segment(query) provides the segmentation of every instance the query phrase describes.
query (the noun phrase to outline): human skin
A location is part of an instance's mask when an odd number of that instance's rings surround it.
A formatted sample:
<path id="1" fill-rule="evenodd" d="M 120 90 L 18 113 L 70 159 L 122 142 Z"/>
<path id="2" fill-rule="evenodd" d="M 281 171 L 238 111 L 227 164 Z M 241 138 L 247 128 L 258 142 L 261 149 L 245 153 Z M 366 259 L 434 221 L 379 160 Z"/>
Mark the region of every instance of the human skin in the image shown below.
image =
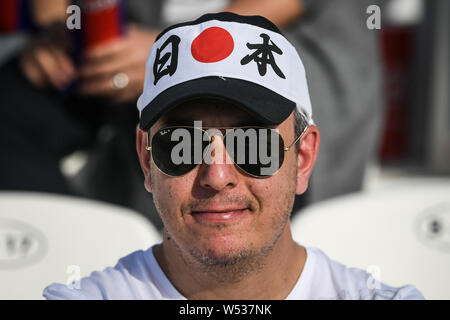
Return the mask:
<path id="1" fill-rule="evenodd" d="M 153 194 L 154 201 L 165 228 L 163 243 L 155 248 L 155 256 L 163 270 L 174 286 L 188 299 L 285 299 L 298 280 L 306 260 L 306 250 L 294 242 L 291 235 L 289 219 L 296 194 L 304 193 L 317 156 L 320 138 L 317 126 L 310 126 L 304 136 L 298 154 L 292 149 L 286 153 L 283 165 L 277 173 L 267 178 L 254 178 L 240 171 L 235 165 L 225 161 L 209 164 L 201 164 L 187 174 L 180 177 L 170 177 L 159 171 L 151 160 L 151 154 L 145 150 L 147 143 L 147 133 L 137 128 L 137 150 L 144 175 L 146 189 Z M 185 104 L 166 114 L 151 127 L 151 134 L 173 122 L 183 122 L 192 125 L 194 120 L 202 120 L 204 127 L 233 127 L 239 125 L 259 124 L 249 114 L 227 103 L 216 100 L 197 100 Z M 293 114 L 277 127 L 287 146 L 295 140 Z M 225 219 L 230 212 L 235 212 L 233 218 Z M 217 219 L 202 218 L 213 216 L 217 214 Z M 224 148 L 223 143 L 215 146 Z"/>
<path id="2" fill-rule="evenodd" d="M 230 1 L 229 5 L 222 10 L 227 11 L 234 12 L 241 15 L 260 15 L 266 17 L 280 28 L 283 28 L 300 17 L 304 13 L 305 9 L 303 5 L 303 1 L 297 0 L 279 0 L 275 1 L 271 0 L 234 0 Z"/>

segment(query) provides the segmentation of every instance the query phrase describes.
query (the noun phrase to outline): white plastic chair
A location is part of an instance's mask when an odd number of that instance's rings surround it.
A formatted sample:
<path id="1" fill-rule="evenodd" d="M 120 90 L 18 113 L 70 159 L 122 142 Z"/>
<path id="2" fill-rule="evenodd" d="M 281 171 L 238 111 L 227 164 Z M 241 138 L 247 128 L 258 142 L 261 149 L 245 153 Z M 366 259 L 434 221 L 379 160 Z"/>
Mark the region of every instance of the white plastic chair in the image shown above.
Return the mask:
<path id="1" fill-rule="evenodd" d="M 92 271 L 101 270 L 108 266 L 114 266 L 118 259 L 136 250 L 148 248 L 152 245 L 161 241 L 162 237 L 153 225 L 139 213 L 117 206 L 85 199 L 41 193 L 0 192 L 0 299 L 43 299 L 42 294 L 44 287 L 54 282 L 68 284 L 80 277 L 88 276 Z"/>
<path id="2" fill-rule="evenodd" d="M 348 266 L 361 268 L 371 273 L 374 278 L 391 285 L 397 286 L 411 284 L 417 287 L 427 299 L 450 299 L 450 179 L 428 178 L 399 178 L 377 190 L 336 198 L 307 207 L 293 218 L 292 229 L 294 239 L 303 245 L 321 248 L 330 258 Z"/>

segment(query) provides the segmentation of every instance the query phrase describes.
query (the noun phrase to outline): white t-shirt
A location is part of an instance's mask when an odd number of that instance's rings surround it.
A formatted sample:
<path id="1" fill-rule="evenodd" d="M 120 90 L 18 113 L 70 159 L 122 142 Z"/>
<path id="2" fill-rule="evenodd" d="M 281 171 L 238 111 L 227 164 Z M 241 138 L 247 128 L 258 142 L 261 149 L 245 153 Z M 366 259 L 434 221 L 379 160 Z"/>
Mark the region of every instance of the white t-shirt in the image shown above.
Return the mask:
<path id="1" fill-rule="evenodd" d="M 114 268 L 109 267 L 102 271 L 92 272 L 90 276 L 82 279 L 79 284 L 71 287 L 63 284 L 52 284 L 44 289 L 43 296 L 47 299 L 92 299 L 96 300 L 111 299 L 115 300 L 138 299 L 156 300 L 161 299 L 186 299 L 172 284 L 160 267 L 154 255 L 153 246 L 146 251 L 140 250 L 120 259 Z M 306 247 L 307 256 L 304 268 L 295 286 L 286 299 L 294 300 L 311 299 L 424 299 L 423 295 L 414 287 L 410 285 L 399 287 L 392 287 L 380 282 L 376 282 L 369 273 L 360 269 L 347 267 L 330 259 L 319 249 Z"/>

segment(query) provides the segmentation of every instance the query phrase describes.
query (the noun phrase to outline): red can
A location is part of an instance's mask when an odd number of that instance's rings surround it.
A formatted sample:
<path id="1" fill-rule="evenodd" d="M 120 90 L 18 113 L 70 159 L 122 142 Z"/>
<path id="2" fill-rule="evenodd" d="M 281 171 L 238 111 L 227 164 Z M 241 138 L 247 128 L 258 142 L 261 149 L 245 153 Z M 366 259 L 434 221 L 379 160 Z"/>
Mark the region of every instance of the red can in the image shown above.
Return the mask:
<path id="1" fill-rule="evenodd" d="M 123 0 L 80 0 L 81 10 L 82 13 L 81 18 L 82 48 L 86 49 L 90 49 L 96 46 L 122 37 L 125 31 L 125 9 Z"/>

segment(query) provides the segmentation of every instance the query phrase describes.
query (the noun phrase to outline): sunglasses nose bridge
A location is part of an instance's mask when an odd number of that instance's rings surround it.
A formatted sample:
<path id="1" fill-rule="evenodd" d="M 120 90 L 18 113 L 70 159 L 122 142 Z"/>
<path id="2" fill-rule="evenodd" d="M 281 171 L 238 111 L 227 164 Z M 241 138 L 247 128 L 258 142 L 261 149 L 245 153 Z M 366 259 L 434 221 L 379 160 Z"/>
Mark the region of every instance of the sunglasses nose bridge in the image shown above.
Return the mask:
<path id="1" fill-rule="evenodd" d="M 232 164 L 234 163 L 230 156 L 226 147 L 225 140 L 225 135 L 221 133 L 209 135 L 209 140 L 208 151 L 204 160 L 207 165 L 218 164 Z"/>

